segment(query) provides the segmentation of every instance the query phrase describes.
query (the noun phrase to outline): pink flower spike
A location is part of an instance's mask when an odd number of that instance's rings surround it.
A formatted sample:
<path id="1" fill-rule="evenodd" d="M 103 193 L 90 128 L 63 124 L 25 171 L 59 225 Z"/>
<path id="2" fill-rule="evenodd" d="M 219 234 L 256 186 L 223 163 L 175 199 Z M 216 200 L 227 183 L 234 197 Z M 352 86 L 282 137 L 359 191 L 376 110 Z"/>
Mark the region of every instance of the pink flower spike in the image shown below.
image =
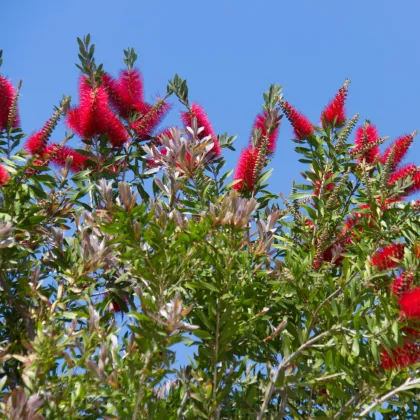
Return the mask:
<path id="1" fill-rule="evenodd" d="M 366 123 L 363 127 L 359 127 L 356 131 L 355 142 L 356 147 L 353 149 L 353 153 L 358 153 L 362 149 L 374 143 L 379 140 L 378 132 L 376 126 Z M 363 152 L 363 156 L 359 158 L 359 162 L 365 159 L 366 163 L 371 164 L 375 163 L 379 157 L 379 145 L 374 145 L 367 150 Z"/>
<path id="2" fill-rule="evenodd" d="M 348 90 L 348 80 L 339 90 L 332 101 L 327 105 L 323 112 L 321 116 L 321 120 L 323 120 L 328 123 L 332 124 L 335 122 L 336 127 L 339 127 L 343 125 L 346 119 L 344 105 Z"/>
<path id="3" fill-rule="evenodd" d="M 239 180 L 240 182 L 236 183 L 232 188 L 238 191 L 253 191 L 255 187 L 255 173 L 256 165 L 258 157 L 258 150 L 250 146 L 242 150 L 234 174 L 234 180 Z"/>
<path id="4" fill-rule="evenodd" d="M 114 114 L 110 113 L 108 118 L 108 122 L 106 132 L 109 138 L 110 143 L 115 147 L 123 147 L 124 143 L 128 141 L 128 134 L 126 129 L 121 122 Z"/>
<path id="5" fill-rule="evenodd" d="M 144 96 L 143 81 L 140 72 L 136 69 L 122 71 L 117 82 L 117 91 L 120 99 L 121 105 L 121 115 L 123 118 L 127 118 L 131 112 L 137 108 L 139 103 L 144 103 L 143 96 Z"/>
<path id="6" fill-rule="evenodd" d="M 115 110 L 122 118 L 127 119 L 131 113 L 136 112 L 144 113 L 145 105 L 143 98 L 144 94 L 142 76 L 138 69 L 122 70 L 117 81 L 111 77 L 111 76 L 105 73 L 102 78 L 103 83 L 108 93 L 111 104 Z"/>
<path id="7" fill-rule="evenodd" d="M 191 126 L 192 122 L 192 118 L 195 117 L 197 120 L 198 127 L 202 127 L 204 128 L 199 135 L 199 138 L 203 138 L 209 136 L 213 139 L 213 143 L 214 145 L 211 151 L 216 157 L 220 156 L 222 151 L 221 147 L 216 135 L 210 122 L 207 115 L 202 107 L 196 103 L 193 103 L 189 112 L 185 112 L 181 114 L 181 119 L 185 126 Z"/>
<path id="8" fill-rule="evenodd" d="M 406 292 L 409 290 L 414 280 L 414 276 L 413 273 L 402 273 L 400 276 L 395 279 L 392 285 L 391 291 L 395 296 L 400 297 Z"/>
<path id="9" fill-rule="evenodd" d="M 388 184 L 389 186 L 396 184 L 399 180 L 408 178 L 409 176 L 413 177 L 419 170 L 416 165 L 412 164 L 409 164 L 393 172 L 390 176 Z"/>
<path id="10" fill-rule="evenodd" d="M 94 88 L 88 84 L 88 79 L 84 75 L 80 80 L 79 87 L 80 103 L 78 107 L 73 109 L 68 112 L 67 125 L 81 137 L 85 138 L 89 138 L 106 132 L 109 118 L 112 114 L 108 105 L 108 96 L 104 85 Z"/>
<path id="11" fill-rule="evenodd" d="M 294 130 L 295 135 L 298 140 L 303 140 L 307 138 L 313 134 L 314 128 L 311 122 L 304 115 L 297 111 L 287 102 L 283 101 L 281 104 L 283 110 L 286 116 L 292 125 Z"/>
<path id="12" fill-rule="evenodd" d="M 256 118 L 253 127 L 253 131 L 254 129 L 258 129 L 260 130 L 263 137 L 267 135 L 266 124 L 267 117 L 267 113 L 265 112 L 262 114 L 258 114 Z M 267 152 L 270 156 L 271 155 L 275 152 L 277 139 L 278 137 L 279 129 L 279 125 L 268 137 L 268 141 Z M 250 141 L 251 139 L 252 141 L 252 135 L 251 137 Z"/>
<path id="13" fill-rule="evenodd" d="M 48 140 L 42 131 L 40 131 L 31 135 L 27 140 L 24 146 L 25 150 L 27 150 L 31 155 L 41 154 L 45 148 L 47 144 Z"/>
<path id="14" fill-rule="evenodd" d="M 392 143 L 385 151 L 383 155 L 381 156 L 380 160 L 382 164 L 385 164 L 393 148 L 394 148 L 394 154 L 392 164 L 392 169 L 395 169 L 398 165 L 403 159 L 406 155 L 415 137 L 411 134 L 409 134 L 399 138 Z"/>
<path id="15" fill-rule="evenodd" d="M 46 152 L 48 154 L 47 158 L 47 162 L 50 160 L 55 164 L 60 167 L 65 167 L 66 160 L 70 155 L 73 159 L 70 167 L 71 171 L 76 172 L 87 168 L 87 162 L 88 158 L 85 156 L 66 146 L 62 146 L 58 144 L 52 144 Z"/>
<path id="16" fill-rule="evenodd" d="M 399 260 L 404 259 L 404 250 L 405 246 L 402 244 L 392 244 L 382 248 L 380 251 L 375 252 L 371 259 L 371 264 L 377 267 L 381 271 L 397 267 L 399 264 Z"/>
<path id="17" fill-rule="evenodd" d="M 5 78 L 0 76 L 0 132 L 7 128 L 7 124 L 10 112 L 12 107 L 16 92 L 14 87 L 10 81 Z M 13 128 L 19 126 L 19 118 L 18 113 L 16 108 L 16 113 L 13 124 Z"/>
<path id="18" fill-rule="evenodd" d="M 145 139 L 149 138 L 160 123 L 169 111 L 170 107 L 170 104 L 159 100 L 158 102 L 158 106 L 147 105 L 147 110 L 142 117 L 135 122 L 132 126 L 137 135 L 141 139 Z"/>
<path id="19" fill-rule="evenodd" d="M 402 294 L 398 302 L 400 306 L 402 314 L 406 316 L 407 318 L 412 319 L 420 319 L 420 288 L 418 287 L 408 291 Z"/>
<path id="20" fill-rule="evenodd" d="M 406 342 L 402 346 L 392 350 L 392 356 L 384 349 L 381 353 L 380 357 L 382 367 L 386 370 L 390 370 L 394 369 L 407 367 L 419 361 L 420 354 L 420 350 L 418 344 L 414 343 Z"/>
<path id="21" fill-rule="evenodd" d="M 109 101 L 112 106 L 115 110 L 116 112 L 120 113 L 122 109 L 122 108 L 121 100 L 118 93 L 118 82 L 111 76 L 107 73 L 104 73 L 102 77 L 102 83 L 106 90 L 108 95 Z"/>
<path id="22" fill-rule="evenodd" d="M 9 181 L 10 177 L 8 172 L 7 171 L 2 164 L 1 166 L 0 164 L 0 187 L 2 187 L 6 185 Z"/>

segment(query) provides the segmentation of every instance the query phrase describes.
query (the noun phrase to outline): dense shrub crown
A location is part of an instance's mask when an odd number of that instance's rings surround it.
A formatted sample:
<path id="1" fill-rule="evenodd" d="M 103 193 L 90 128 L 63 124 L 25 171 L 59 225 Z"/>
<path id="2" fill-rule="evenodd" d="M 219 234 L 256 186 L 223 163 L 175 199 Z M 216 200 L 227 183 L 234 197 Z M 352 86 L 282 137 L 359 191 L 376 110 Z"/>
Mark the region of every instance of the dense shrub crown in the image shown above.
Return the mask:
<path id="1" fill-rule="evenodd" d="M 273 84 L 265 94 L 263 108 L 249 124 L 250 140 L 242 140 L 235 171 L 227 171 L 225 156 L 235 149 L 234 139 L 211 124 L 211 111 L 191 101 L 186 81 L 176 75 L 167 85 L 166 94 L 150 104 L 143 99 L 147 84 L 135 64 L 137 56 L 133 49 L 124 50 L 124 69 L 115 77 L 95 62 L 95 49 L 88 36 L 79 40 L 80 76 L 76 101 L 66 96 L 29 136 L 23 133 L 26 121 L 18 119 L 20 83 L 16 87 L 0 73 L 0 411 L 3 419 L 101 419 L 352 418 L 413 418 L 419 415 L 417 370 L 420 359 L 420 204 L 409 199 L 420 189 L 420 173 L 415 163 L 406 163 L 416 132 L 402 135 L 388 145 L 375 124 L 347 115 L 345 103 L 350 88 L 347 80 L 322 111 L 319 127 L 285 100 L 281 87 Z M 301 163 L 307 167 L 290 187 L 290 194 L 273 194 L 268 187 L 270 160 L 279 149 L 294 144 Z M 175 98 L 184 107 L 177 126 L 161 128 Z M 280 123 L 284 115 L 294 129 L 294 140 L 281 136 Z M 56 137 L 59 123 L 70 129 L 62 139 Z M 193 354 L 190 359 L 182 357 L 189 345 Z"/>

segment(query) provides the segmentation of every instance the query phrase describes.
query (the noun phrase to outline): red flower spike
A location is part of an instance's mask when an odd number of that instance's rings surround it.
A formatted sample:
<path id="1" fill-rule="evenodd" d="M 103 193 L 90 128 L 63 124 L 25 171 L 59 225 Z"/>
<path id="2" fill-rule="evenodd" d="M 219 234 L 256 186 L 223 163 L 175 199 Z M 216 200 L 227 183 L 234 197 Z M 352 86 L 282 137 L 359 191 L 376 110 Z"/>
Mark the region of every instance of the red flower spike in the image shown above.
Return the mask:
<path id="1" fill-rule="evenodd" d="M 5 78 L 0 76 L 0 132 L 7 128 L 7 124 L 10 112 L 12 107 L 16 92 L 14 87 L 9 80 Z M 13 124 L 14 129 L 19 125 L 19 119 L 17 109 Z"/>
<path id="2" fill-rule="evenodd" d="M 24 147 L 27 151 L 33 155 L 42 154 L 47 145 L 51 132 L 52 128 L 55 126 L 56 122 L 52 122 L 50 118 L 46 123 L 40 131 L 36 132 L 29 137 L 26 142 Z"/>
<path id="3" fill-rule="evenodd" d="M 234 174 L 234 180 L 241 180 L 237 183 L 232 188 L 238 191 L 253 191 L 255 187 L 255 169 L 258 157 L 258 151 L 251 146 L 250 146 L 242 150 Z"/>
<path id="4" fill-rule="evenodd" d="M 137 69 L 121 70 L 118 80 L 113 79 L 110 75 L 104 74 L 102 78 L 103 83 L 108 93 L 111 104 L 121 117 L 127 119 L 131 113 L 136 112 L 143 114 L 146 108 L 143 98 L 144 93 L 142 77 L 140 73 Z"/>
<path id="5" fill-rule="evenodd" d="M 48 141 L 48 137 L 46 137 L 42 130 L 31 135 L 27 140 L 24 146 L 25 150 L 27 150 L 30 154 L 34 155 L 42 153 L 46 146 Z"/>
<path id="6" fill-rule="evenodd" d="M 404 179 L 410 176 L 414 176 L 418 171 L 418 170 L 417 166 L 413 164 L 409 164 L 393 172 L 390 176 L 388 184 L 390 186 L 396 184 L 399 180 Z"/>
<path id="7" fill-rule="evenodd" d="M 4 186 L 8 183 L 10 178 L 9 174 L 5 168 L 3 167 L 5 166 L 0 165 L 0 187 Z"/>
<path id="8" fill-rule="evenodd" d="M 67 125 L 82 138 L 88 138 L 103 134 L 107 134 L 112 145 L 116 147 L 121 147 L 128 139 L 128 134 L 123 125 L 110 109 L 108 105 L 108 95 L 105 84 L 95 88 L 89 85 L 86 77 L 82 77 L 79 86 L 80 102 L 79 106 L 68 111 L 67 118 Z"/>
<path id="9" fill-rule="evenodd" d="M 191 107 L 190 112 L 185 112 L 181 114 L 181 119 L 185 126 L 191 126 L 192 122 L 192 118 L 195 117 L 197 120 L 198 127 L 202 127 L 204 128 L 199 135 L 199 139 L 209 136 L 213 139 L 213 143 L 214 145 L 211 151 L 216 157 L 220 156 L 222 151 L 221 147 L 216 135 L 210 122 L 207 115 L 204 110 L 199 104 L 193 103 Z"/>
<path id="10" fill-rule="evenodd" d="M 108 96 L 106 91 L 104 85 L 94 88 L 88 84 L 86 77 L 81 77 L 79 87 L 80 102 L 79 106 L 69 111 L 67 121 L 68 126 L 81 137 L 85 138 L 89 138 L 102 133 L 106 132 L 109 116 L 112 115 L 108 105 Z"/>
<path id="11" fill-rule="evenodd" d="M 356 131 L 355 142 L 356 146 L 352 153 L 358 153 L 360 149 L 361 149 L 375 142 L 379 139 L 377 128 L 373 125 L 366 123 L 364 127 L 358 127 Z M 362 157 L 358 158 L 360 162 L 364 158 L 367 163 L 371 164 L 375 163 L 379 156 L 379 146 L 375 145 L 364 152 Z"/>
<path id="12" fill-rule="evenodd" d="M 398 261 L 394 261 L 403 259 L 404 255 L 404 250 L 405 246 L 402 244 L 392 244 L 382 248 L 382 249 L 378 251 L 372 256 L 371 260 L 371 264 L 377 267 L 381 271 L 396 267 L 399 265 Z"/>
<path id="13" fill-rule="evenodd" d="M 418 344 L 407 342 L 402 346 L 392 350 L 392 356 L 384 349 L 381 353 L 380 357 L 382 367 L 386 370 L 390 370 L 394 369 L 407 367 L 419 361 L 420 353 Z"/>
<path id="14" fill-rule="evenodd" d="M 107 73 L 104 73 L 102 77 L 102 83 L 106 90 L 108 95 L 109 101 L 112 106 L 115 110 L 116 112 L 120 113 L 122 108 L 122 106 L 120 98 L 118 94 L 118 85 L 117 87 L 118 82 L 111 76 Z"/>
<path id="15" fill-rule="evenodd" d="M 71 171 L 76 172 L 87 168 L 87 162 L 88 158 L 85 156 L 66 146 L 62 146 L 58 144 L 52 144 L 46 149 L 45 156 L 48 159 L 42 163 L 45 165 L 50 161 L 60 167 L 65 167 L 66 163 L 66 160 L 70 155 L 73 159 L 70 168 Z"/>
<path id="16" fill-rule="evenodd" d="M 392 167 L 394 170 L 407 154 L 409 148 L 414 140 L 414 135 L 410 134 L 399 138 L 392 143 L 385 151 L 383 155 L 381 156 L 380 160 L 382 164 L 385 164 L 393 148 L 395 148 L 393 158 Z"/>
<path id="17" fill-rule="evenodd" d="M 407 291 L 403 293 L 398 302 L 400 306 L 402 314 L 406 316 L 407 318 L 412 319 L 420 319 L 420 289 L 418 286 L 417 288 Z"/>
<path id="18" fill-rule="evenodd" d="M 287 102 L 283 101 L 281 104 L 283 110 L 286 116 L 292 125 L 294 130 L 295 135 L 298 140 L 303 140 L 308 137 L 312 135 L 314 131 L 314 128 L 311 122 L 304 115 L 297 111 Z"/>
<path id="19" fill-rule="evenodd" d="M 170 104 L 159 100 L 159 106 L 155 107 L 147 104 L 147 109 L 142 117 L 133 124 L 132 123 L 132 127 L 140 139 L 146 139 L 150 137 L 153 132 L 163 119 L 166 115 L 170 109 Z"/>
<path id="20" fill-rule="evenodd" d="M 418 192 L 420 189 L 420 172 L 417 172 L 412 178 L 413 183 L 406 191 L 408 195 Z"/>
<path id="21" fill-rule="evenodd" d="M 128 135 L 127 131 L 124 126 L 121 122 L 115 115 L 111 113 L 108 118 L 108 124 L 106 134 L 108 135 L 110 143 L 115 147 L 122 147 L 124 143 L 128 140 Z"/>
<path id="22" fill-rule="evenodd" d="M 121 72 L 117 84 L 117 89 L 121 103 L 122 107 L 121 112 L 121 117 L 127 118 L 129 114 L 132 110 L 139 111 L 139 104 L 144 102 L 143 97 L 144 94 L 142 77 L 140 73 L 136 68 L 131 70 L 125 70 Z"/>
<path id="23" fill-rule="evenodd" d="M 414 280 L 414 276 L 413 273 L 402 273 L 400 276 L 395 279 L 392 285 L 391 290 L 392 294 L 393 294 L 398 297 L 399 297 L 403 294 L 409 290 Z"/>
<path id="24" fill-rule="evenodd" d="M 338 128 L 343 125 L 346 119 L 344 105 L 348 90 L 348 83 L 346 82 L 339 90 L 332 101 L 327 105 L 323 112 L 321 116 L 321 120 L 323 120 L 328 123 L 333 124 L 335 120 L 335 124 Z"/>
<path id="25" fill-rule="evenodd" d="M 264 114 L 258 114 L 256 118 L 253 126 L 253 130 L 258 128 L 261 132 L 262 137 L 266 136 L 267 134 L 266 126 L 267 114 L 265 111 Z M 275 151 L 279 130 L 279 125 L 268 137 L 267 153 L 268 155 L 272 155 Z M 250 140 L 251 141 L 252 139 L 252 135 Z"/>

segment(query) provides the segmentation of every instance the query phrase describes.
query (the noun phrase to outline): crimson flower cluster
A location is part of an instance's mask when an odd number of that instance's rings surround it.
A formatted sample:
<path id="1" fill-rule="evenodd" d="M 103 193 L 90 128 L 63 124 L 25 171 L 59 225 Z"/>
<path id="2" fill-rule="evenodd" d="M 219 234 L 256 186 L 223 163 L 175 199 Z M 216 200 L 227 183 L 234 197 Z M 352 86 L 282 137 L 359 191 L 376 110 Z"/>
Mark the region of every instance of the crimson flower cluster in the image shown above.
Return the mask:
<path id="1" fill-rule="evenodd" d="M 222 152 L 220 144 L 211 124 L 207 115 L 202 107 L 196 103 L 192 103 L 190 110 L 181 114 L 181 119 L 183 122 L 185 127 L 189 126 L 190 128 L 192 125 L 192 119 L 195 117 L 197 121 L 197 125 L 203 129 L 198 135 L 200 139 L 210 136 L 213 142 L 213 147 L 211 152 L 214 157 L 220 157 Z"/>
<path id="2" fill-rule="evenodd" d="M 6 78 L 0 75 L 0 132 L 14 128 L 19 127 L 20 123 L 19 115 L 17 108 L 13 109 L 13 106 L 16 100 L 16 90 L 11 82 Z M 7 171 L 4 166 L 0 165 L 0 187 L 6 185 L 9 181 L 10 177 Z"/>
<path id="3" fill-rule="evenodd" d="M 241 152 L 234 175 L 234 180 L 238 182 L 232 187 L 236 190 L 241 191 L 254 191 L 257 182 L 258 173 L 264 163 L 267 156 L 272 156 L 275 151 L 279 130 L 278 126 L 273 129 L 269 127 L 268 114 L 269 113 L 265 112 L 257 115 L 252 128 L 252 132 L 259 131 L 258 143 L 254 145 L 252 141 L 253 137 L 251 134 L 248 146 Z"/>

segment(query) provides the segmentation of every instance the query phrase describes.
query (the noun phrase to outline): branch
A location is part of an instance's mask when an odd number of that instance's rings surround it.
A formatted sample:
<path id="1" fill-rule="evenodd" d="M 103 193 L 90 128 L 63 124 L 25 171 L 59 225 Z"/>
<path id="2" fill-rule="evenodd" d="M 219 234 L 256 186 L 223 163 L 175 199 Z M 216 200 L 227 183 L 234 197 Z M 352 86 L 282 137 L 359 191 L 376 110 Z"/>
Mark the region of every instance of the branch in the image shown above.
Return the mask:
<path id="1" fill-rule="evenodd" d="M 180 420 L 182 419 L 182 414 L 185 408 L 185 407 L 190 395 L 190 387 L 188 383 L 186 389 L 186 390 L 182 400 L 180 406 L 177 411 L 177 419 Z"/>
<path id="2" fill-rule="evenodd" d="M 338 330 L 340 327 L 332 328 L 329 330 L 322 333 L 312 338 L 306 342 L 301 345 L 297 350 L 286 358 L 282 360 L 274 374 L 271 380 L 271 382 L 268 386 L 266 391 L 264 400 L 259 413 L 256 420 L 261 420 L 267 407 L 270 400 L 275 389 L 275 385 L 280 374 L 289 364 L 291 360 L 298 356 L 300 353 L 321 339 L 329 335 L 334 331 Z"/>
<path id="3" fill-rule="evenodd" d="M 8 283 L 7 279 L 4 278 L 2 270 L 0 272 L 0 285 L 6 293 L 14 308 L 22 318 L 26 331 L 30 340 L 33 341 L 35 338 L 35 332 L 33 322 L 30 316 L 26 307 L 19 302 L 18 297 L 14 295 Z"/>
<path id="4" fill-rule="evenodd" d="M 414 378 L 408 378 L 403 384 L 396 388 L 391 391 L 380 398 L 375 399 L 373 403 L 372 403 L 364 410 L 360 413 L 358 417 L 362 417 L 367 415 L 370 411 L 378 405 L 385 403 L 386 401 L 398 393 L 405 390 L 406 388 L 410 388 L 414 385 L 420 384 L 420 378 L 412 379 Z"/>

